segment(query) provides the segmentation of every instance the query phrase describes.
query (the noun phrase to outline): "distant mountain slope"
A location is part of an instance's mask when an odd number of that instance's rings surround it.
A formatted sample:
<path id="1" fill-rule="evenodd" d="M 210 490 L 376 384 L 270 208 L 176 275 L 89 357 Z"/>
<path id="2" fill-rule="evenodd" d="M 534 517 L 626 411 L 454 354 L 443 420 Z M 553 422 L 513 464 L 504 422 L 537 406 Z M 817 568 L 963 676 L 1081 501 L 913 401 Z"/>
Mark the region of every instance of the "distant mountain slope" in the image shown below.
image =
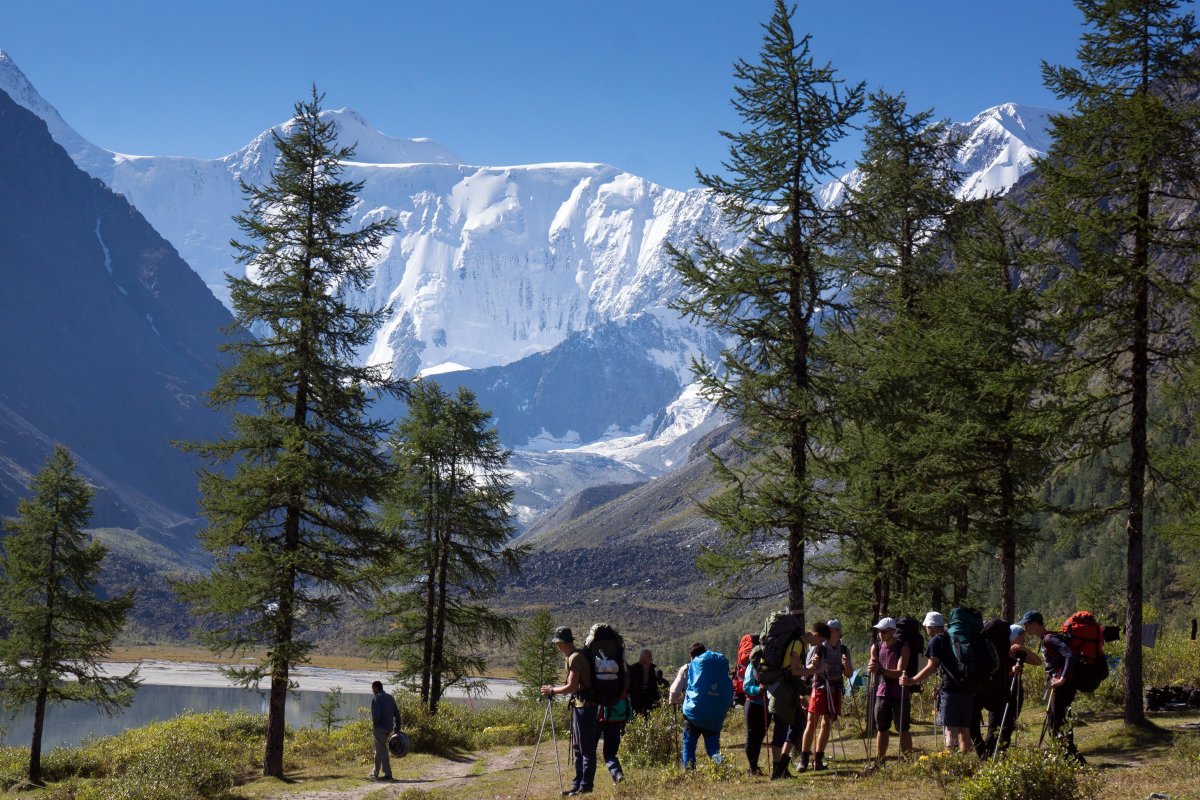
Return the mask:
<path id="1" fill-rule="evenodd" d="M 201 397 L 214 383 L 221 331 L 232 319 L 175 251 L 128 202 L 79 169 L 50 135 L 44 122 L 0 91 L 0 299 L 0 514 L 12 514 L 32 471 L 36 471 L 55 442 L 63 442 L 77 455 L 82 469 L 98 488 L 95 525 L 152 529 L 175 550 L 194 551 L 190 522 L 196 514 L 195 460 L 171 447 L 172 439 L 211 439 L 227 429 L 228 417 L 208 410 Z"/>

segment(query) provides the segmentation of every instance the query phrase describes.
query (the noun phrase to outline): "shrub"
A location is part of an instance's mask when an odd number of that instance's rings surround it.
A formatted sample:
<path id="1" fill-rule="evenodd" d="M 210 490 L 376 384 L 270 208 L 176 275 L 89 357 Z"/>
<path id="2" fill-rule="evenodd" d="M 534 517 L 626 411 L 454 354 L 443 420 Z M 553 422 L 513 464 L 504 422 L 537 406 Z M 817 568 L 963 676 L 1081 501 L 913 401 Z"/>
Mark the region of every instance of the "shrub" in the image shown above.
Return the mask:
<path id="1" fill-rule="evenodd" d="M 635 767 L 662 766 L 675 763 L 677 756 L 680 732 L 676 725 L 676 719 L 671 708 L 665 705 L 653 710 L 648 717 L 638 715 L 627 724 L 621 747 L 622 759 Z"/>
<path id="2" fill-rule="evenodd" d="M 1008 800 L 1015 797 L 1024 800 L 1087 800 L 1098 797 L 1103 782 L 1095 772 L 1082 766 L 1059 746 L 1054 745 L 1048 750 L 1026 747 L 1016 747 L 1008 750 L 1000 760 L 984 764 L 975 774 L 964 782 L 959 793 L 959 800 Z"/>

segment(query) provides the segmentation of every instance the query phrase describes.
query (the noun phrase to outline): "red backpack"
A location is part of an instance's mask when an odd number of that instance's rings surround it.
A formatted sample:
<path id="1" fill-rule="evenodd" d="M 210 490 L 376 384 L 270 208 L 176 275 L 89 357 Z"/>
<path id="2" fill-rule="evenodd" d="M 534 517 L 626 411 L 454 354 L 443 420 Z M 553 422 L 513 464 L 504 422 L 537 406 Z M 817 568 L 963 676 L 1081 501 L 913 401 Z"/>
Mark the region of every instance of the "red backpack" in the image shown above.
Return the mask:
<path id="1" fill-rule="evenodd" d="M 753 634 L 746 634 L 741 638 L 738 649 L 735 671 L 733 678 L 734 702 L 740 705 L 744 705 L 747 699 L 744 690 L 744 676 L 750 660 L 750 654 L 754 647 Z"/>
<path id="2" fill-rule="evenodd" d="M 1107 661 L 1103 651 L 1104 630 L 1090 611 L 1079 611 L 1069 616 L 1062 626 L 1062 636 L 1074 654 L 1077 660 L 1074 682 L 1079 690 L 1085 692 L 1093 692 L 1108 675 L 1109 671 Z"/>

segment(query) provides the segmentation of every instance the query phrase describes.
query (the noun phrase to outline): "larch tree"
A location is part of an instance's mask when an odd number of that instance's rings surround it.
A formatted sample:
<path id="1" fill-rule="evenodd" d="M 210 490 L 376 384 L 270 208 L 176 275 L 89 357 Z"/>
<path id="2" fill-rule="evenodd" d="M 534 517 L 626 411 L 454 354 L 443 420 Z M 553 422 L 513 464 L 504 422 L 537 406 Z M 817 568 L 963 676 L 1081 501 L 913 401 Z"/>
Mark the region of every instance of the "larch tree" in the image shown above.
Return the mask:
<path id="1" fill-rule="evenodd" d="M 367 409 L 376 392 L 400 390 L 383 368 L 359 365 L 358 356 L 381 322 L 381 313 L 357 308 L 350 298 L 371 280 L 373 260 L 394 223 L 384 218 L 351 230 L 351 216 L 361 184 L 343 179 L 343 162 L 353 159 L 353 148 L 338 146 L 335 122 L 321 116 L 321 98 L 314 89 L 310 100 L 296 104 L 294 119 L 272 138 L 279 154 L 266 186 L 242 186 L 249 205 L 236 219 L 247 241 L 233 243 L 247 276 L 228 278 L 236 327 L 254 334 L 238 336 L 224 347 L 236 357 L 220 375 L 209 402 L 234 410 L 232 434 L 224 440 L 187 445 L 216 467 L 201 472 L 202 505 L 208 524 L 199 538 L 216 559 L 212 572 L 180 587 L 180 593 L 208 622 L 200 634 L 215 652 L 243 653 L 262 648 L 265 654 L 256 666 L 225 670 L 241 686 L 270 680 L 264 775 L 282 777 L 286 703 L 294 665 L 306 662 L 314 645 L 313 630 L 336 613 L 344 600 L 367 588 L 359 570 L 380 556 L 384 542 L 371 511 L 391 467 L 382 448 L 387 424 L 370 419 Z"/>
<path id="2" fill-rule="evenodd" d="M 966 537 L 956 529 L 964 502 L 958 487 L 937 470 L 928 439 L 936 433 L 925 410 L 944 388 L 932 384 L 918 362 L 929 336 L 927 293 L 944 278 L 949 222 L 958 205 L 955 192 L 961 179 L 954 157 L 959 143 L 945 122 L 934 120 L 932 111 L 910 112 L 904 97 L 879 90 L 868 98 L 863 154 L 840 203 L 845 213 L 838 250 L 851 311 L 830 328 L 831 373 L 836 379 L 835 403 L 840 431 L 832 460 L 841 489 L 836 502 L 842 554 L 838 571 L 850 578 L 850 590 L 871 596 L 870 619 L 889 615 L 893 601 L 911 599 L 921 588 L 941 582 L 961 568 L 952 558 L 968 550 L 950 540 Z"/>
<path id="3" fill-rule="evenodd" d="M 418 381 L 410 393 L 408 415 L 396 428 L 391 440 L 395 468 L 381 506 L 380 527 L 387 532 L 392 555 L 381 571 L 390 588 L 365 613 L 367 619 L 385 628 L 364 641 L 379 656 L 399 659 L 397 680 L 415 686 L 428 709 L 435 714 L 447 687 L 477 690 L 489 647 L 511 644 L 517 631 L 515 619 L 491 609 L 486 601 L 496 590 L 500 577 L 517 571 L 524 549 L 509 546 L 513 530 L 510 513 L 513 494 L 506 469 L 509 452 L 502 447 L 490 414 L 479 407 L 473 393 L 461 387 L 453 397 L 433 381 Z"/>
<path id="4" fill-rule="evenodd" d="M 47 704 L 61 702 L 86 702 L 110 713 L 129 704 L 138 682 L 136 669 L 126 675 L 109 675 L 99 666 L 123 627 L 134 602 L 133 592 L 104 600 L 98 594 L 97 580 L 107 549 L 83 531 L 91 516 L 92 490 L 76 472 L 76 464 L 67 449 L 59 445 L 33 480 L 31 497 L 18 502 L 18 516 L 5 522 L 11 534 L 0 541 L 0 638 L 0 691 L 6 707 L 13 710 L 33 704 L 33 723 L 27 775 L 31 785 L 42 785 L 42 743 Z"/>
<path id="5" fill-rule="evenodd" d="M 729 157 L 721 174 L 696 173 L 701 183 L 715 194 L 725 213 L 746 235 L 746 243 L 734 252 L 724 252 L 716 242 L 700 238 L 687 251 L 672 247 L 675 267 L 686 291 L 676 308 L 731 340 L 718 363 L 702 361 L 694 365 L 703 393 L 740 421 L 747 433 L 741 443 L 748 457 L 741 467 L 712 456 L 716 473 L 726 486 L 702 506 L 726 534 L 725 542 L 702 555 L 701 566 L 716 574 L 723 588 L 737 587 L 739 596 L 754 595 L 766 580 L 786 571 L 785 596 L 803 624 L 805 613 L 805 548 L 829 534 L 822 521 L 823 492 L 810 457 L 824 408 L 822 315 L 834 313 L 835 271 L 827 255 L 835 240 L 839 212 L 823 205 L 818 190 L 843 165 L 831 153 L 863 106 L 863 85 L 846 86 L 830 64 L 817 65 L 807 36 L 797 39 L 786 3 L 776 0 L 757 64 L 741 60 L 733 68 L 737 83 L 733 105 L 743 124 L 742 131 L 721 133 L 729 142 Z"/>
<path id="6" fill-rule="evenodd" d="M 1200 76 L 1195 51 L 1198 39 L 1192 14 L 1180 14 L 1177 0 L 1075 0 L 1085 20 L 1077 67 L 1042 65 L 1045 84 L 1072 107 L 1069 112 L 1051 116 L 1053 144 L 1039 166 L 1028 224 L 1050 243 L 1049 253 L 1059 256 L 1060 275 L 1050 291 L 1058 315 L 1071 330 L 1076 394 L 1091 401 L 1087 430 L 1078 431 L 1079 447 L 1108 457 L 1125 486 L 1124 499 L 1113 509 L 1125 518 L 1126 540 L 1124 658 L 1126 725 L 1144 722 L 1142 641 L 1144 548 L 1148 475 L 1153 467 L 1150 449 L 1150 389 L 1194 352 L 1195 340 L 1185 320 L 1196 312 L 1192 268 L 1197 250 L 1196 212 L 1200 109 L 1194 97 Z"/>

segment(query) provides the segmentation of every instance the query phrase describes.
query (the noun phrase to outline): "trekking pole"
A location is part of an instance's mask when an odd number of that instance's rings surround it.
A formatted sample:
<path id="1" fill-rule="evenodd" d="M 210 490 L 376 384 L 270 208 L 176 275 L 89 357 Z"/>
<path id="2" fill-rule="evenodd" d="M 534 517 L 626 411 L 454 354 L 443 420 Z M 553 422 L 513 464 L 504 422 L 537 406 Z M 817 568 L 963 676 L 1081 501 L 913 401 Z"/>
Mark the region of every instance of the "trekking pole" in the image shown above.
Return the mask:
<path id="1" fill-rule="evenodd" d="M 872 762 L 874 758 L 872 754 L 872 705 L 875 700 L 875 678 L 874 673 L 868 673 L 867 690 L 867 695 L 864 701 L 865 712 L 864 713 L 864 748 L 866 752 L 867 761 Z"/>
<path id="2" fill-rule="evenodd" d="M 769 774 L 773 774 L 775 763 L 772 746 L 767 740 L 767 733 L 770 729 L 772 720 L 769 710 L 769 700 L 763 693 L 763 701 L 764 731 L 763 740 L 766 747 L 770 769 Z"/>
<path id="3" fill-rule="evenodd" d="M 840 715 L 835 714 L 836 705 L 832 698 L 832 694 L 827 687 L 826 698 L 827 708 L 829 715 L 833 722 L 830 724 L 831 734 L 832 736 L 832 729 L 836 727 L 838 734 L 838 741 L 840 741 L 842 749 L 842 758 L 848 765 L 848 758 L 844 740 L 844 736 L 840 722 Z M 831 754 L 836 752 L 836 741 L 830 749 Z M 835 770 L 835 776 L 840 780 L 840 772 Z"/>
<path id="4" fill-rule="evenodd" d="M 1013 678 L 1010 689 L 1002 715 L 992 757 L 993 763 L 997 760 L 1001 749 L 1000 745 L 1003 740 L 1005 727 L 1008 717 L 1008 711 L 1013 702 L 1020 673 L 1018 672 Z"/>
<path id="5" fill-rule="evenodd" d="M 550 701 L 548 699 L 548 713 L 550 718 L 550 722 L 552 735 L 552 742 L 555 754 L 555 759 L 559 786 L 561 794 L 563 784 L 562 777 L 561 763 L 559 749 L 557 745 L 556 726 L 554 716 L 551 707 Z"/>
<path id="6" fill-rule="evenodd" d="M 1051 717 L 1051 708 L 1053 701 L 1055 687 L 1051 686 L 1049 690 L 1047 704 L 1042 728 L 1037 747 L 1041 748 L 1048 728 Z"/>
<path id="7" fill-rule="evenodd" d="M 527 800 L 531 783 L 532 775 L 535 767 L 538 754 L 540 749 L 540 745 L 546 725 L 547 719 L 551 714 L 550 703 L 550 698 L 547 696 L 547 706 L 541 722 L 537 739 L 535 744 L 535 748 L 531 762 L 525 790 L 524 797 Z"/>

